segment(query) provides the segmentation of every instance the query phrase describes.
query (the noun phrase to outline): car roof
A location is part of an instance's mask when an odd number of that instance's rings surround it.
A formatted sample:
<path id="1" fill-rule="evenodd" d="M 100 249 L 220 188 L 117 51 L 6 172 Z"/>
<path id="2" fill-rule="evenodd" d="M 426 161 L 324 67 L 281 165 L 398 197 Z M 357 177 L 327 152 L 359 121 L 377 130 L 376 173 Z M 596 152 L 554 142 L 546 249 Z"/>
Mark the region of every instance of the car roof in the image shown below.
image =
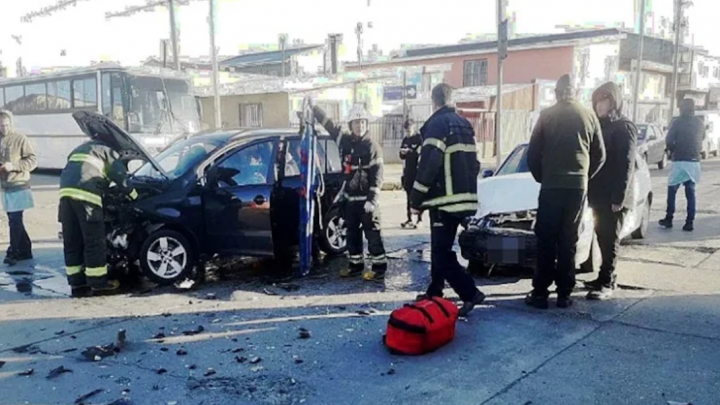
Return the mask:
<path id="1" fill-rule="evenodd" d="M 200 132 L 190 137 L 193 139 L 206 139 L 219 140 L 223 142 L 227 142 L 241 140 L 245 140 L 250 141 L 270 137 L 284 137 L 299 136 L 299 129 L 295 128 L 263 128 L 261 129 L 237 129 L 216 131 L 215 130 Z M 327 132 L 318 131 L 318 136 L 323 137 L 327 136 Z"/>

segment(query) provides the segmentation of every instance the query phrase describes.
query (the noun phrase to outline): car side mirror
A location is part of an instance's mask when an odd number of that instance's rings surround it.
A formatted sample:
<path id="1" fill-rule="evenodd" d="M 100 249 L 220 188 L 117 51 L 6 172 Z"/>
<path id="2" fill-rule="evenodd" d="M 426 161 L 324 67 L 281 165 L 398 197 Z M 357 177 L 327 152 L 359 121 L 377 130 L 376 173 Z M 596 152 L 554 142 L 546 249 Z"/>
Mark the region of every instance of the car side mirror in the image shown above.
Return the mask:
<path id="1" fill-rule="evenodd" d="M 206 170 L 204 175 L 201 176 L 198 180 L 199 184 L 204 187 L 211 187 L 217 184 L 217 167 L 211 167 Z"/>
<path id="2" fill-rule="evenodd" d="M 486 169 L 482 171 L 482 178 L 488 178 L 493 176 L 494 175 L 494 171 L 491 169 Z"/>

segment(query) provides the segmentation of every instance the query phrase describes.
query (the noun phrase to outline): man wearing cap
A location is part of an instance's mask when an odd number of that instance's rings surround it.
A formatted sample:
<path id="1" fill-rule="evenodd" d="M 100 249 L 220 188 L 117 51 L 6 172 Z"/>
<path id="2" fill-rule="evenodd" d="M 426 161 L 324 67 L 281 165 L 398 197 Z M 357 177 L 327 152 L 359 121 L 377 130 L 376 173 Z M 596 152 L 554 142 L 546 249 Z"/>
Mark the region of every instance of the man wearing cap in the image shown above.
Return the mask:
<path id="1" fill-rule="evenodd" d="M 356 105 L 349 112 L 347 120 L 350 131 L 345 133 L 340 125 L 335 124 L 320 107 L 314 105 L 313 112 L 315 117 L 336 140 L 343 162 L 343 170 L 345 174 L 344 193 L 342 197 L 345 201 L 345 221 L 349 258 L 349 267 L 340 271 L 341 277 L 350 277 L 362 274 L 366 281 L 383 280 L 387 269 L 387 262 L 381 230 L 381 222 L 379 200 L 383 179 L 383 156 L 381 146 L 368 135 L 369 115 L 362 105 Z M 372 265 L 370 270 L 364 272 L 363 231 L 368 242 L 368 248 Z"/>
<path id="2" fill-rule="evenodd" d="M 535 180 L 541 184 L 536 222 L 534 230 L 537 237 L 538 262 L 533 281 L 533 290 L 525 299 L 526 304 L 541 309 L 548 309 L 549 287 L 555 282 L 557 289 L 557 307 L 566 308 L 572 305 L 571 294 L 575 286 L 576 254 L 579 230 L 586 199 L 589 180 L 596 174 L 605 162 L 606 154 L 599 121 L 595 113 L 574 100 L 574 91 L 569 75 L 564 75 L 558 80 L 555 92 L 558 103 L 542 112 L 531 137 L 527 155 L 528 165 Z"/>

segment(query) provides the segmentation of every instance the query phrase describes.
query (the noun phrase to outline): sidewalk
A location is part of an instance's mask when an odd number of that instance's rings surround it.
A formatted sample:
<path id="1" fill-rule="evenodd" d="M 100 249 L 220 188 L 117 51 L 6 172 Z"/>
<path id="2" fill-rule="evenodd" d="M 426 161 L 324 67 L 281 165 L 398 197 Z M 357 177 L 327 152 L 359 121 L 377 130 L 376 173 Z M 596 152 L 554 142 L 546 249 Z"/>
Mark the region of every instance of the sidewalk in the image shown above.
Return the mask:
<path id="1" fill-rule="evenodd" d="M 384 180 L 382 190 L 398 190 L 402 189 L 401 178 L 402 178 L 403 166 L 402 164 L 385 164 L 384 169 Z M 480 160 L 481 166 L 481 171 L 488 169 L 495 169 L 495 158 L 490 158 Z"/>

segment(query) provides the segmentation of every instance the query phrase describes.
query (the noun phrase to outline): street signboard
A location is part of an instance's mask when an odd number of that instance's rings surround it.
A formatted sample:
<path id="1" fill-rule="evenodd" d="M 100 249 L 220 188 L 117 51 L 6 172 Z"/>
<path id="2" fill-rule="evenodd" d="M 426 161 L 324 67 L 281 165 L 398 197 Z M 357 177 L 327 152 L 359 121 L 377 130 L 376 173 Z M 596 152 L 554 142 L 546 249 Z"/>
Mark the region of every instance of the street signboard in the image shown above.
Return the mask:
<path id="1" fill-rule="evenodd" d="M 398 101 L 403 99 L 403 86 L 385 86 L 383 92 L 383 101 Z M 417 99 L 417 85 L 407 85 L 404 90 L 405 96 L 408 99 Z"/>

